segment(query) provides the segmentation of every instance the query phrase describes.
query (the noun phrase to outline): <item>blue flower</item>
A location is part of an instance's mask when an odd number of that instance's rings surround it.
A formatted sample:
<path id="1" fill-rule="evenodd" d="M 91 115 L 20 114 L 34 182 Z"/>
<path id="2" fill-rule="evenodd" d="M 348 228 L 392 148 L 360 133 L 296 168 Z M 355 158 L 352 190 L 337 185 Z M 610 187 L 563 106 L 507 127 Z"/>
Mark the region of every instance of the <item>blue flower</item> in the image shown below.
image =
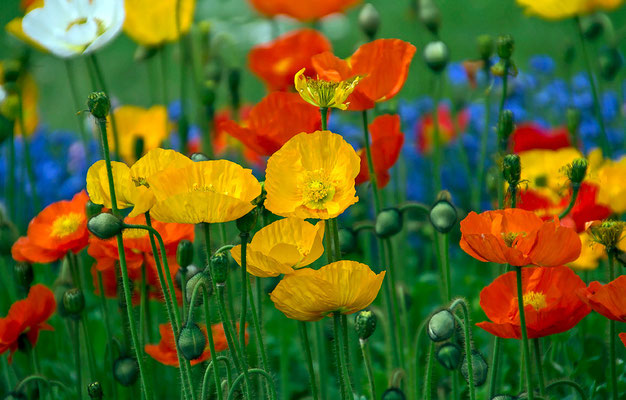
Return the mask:
<path id="1" fill-rule="evenodd" d="M 538 55 L 531 57 L 529 62 L 530 68 L 535 72 L 540 74 L 549 75 L 553 73 L 555 68 L 555 63 L 553 59 L 549 56 L 545 55 Z"/>

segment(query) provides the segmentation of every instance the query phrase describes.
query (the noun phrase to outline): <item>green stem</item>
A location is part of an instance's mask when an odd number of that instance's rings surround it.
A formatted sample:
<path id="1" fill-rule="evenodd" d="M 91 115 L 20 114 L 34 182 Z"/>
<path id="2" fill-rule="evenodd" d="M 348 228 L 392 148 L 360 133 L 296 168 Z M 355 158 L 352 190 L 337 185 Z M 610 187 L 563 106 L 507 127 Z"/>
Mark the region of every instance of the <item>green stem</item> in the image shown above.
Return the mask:
<path id="1" fill-rule="evenodd" d="M 485 164 L 487 145 L 490 129 L 491 106 L 490 95 L 490 91 L 485 92 L 485 113 L 484 128 L 481 134 L 480 143 L 480 149 L 477 170 L 477 189 L 474 193 L 474 198 L 472 203 L 475 211 L 478 212 L 481 210 L 481 199 L 482 187 L 484 179 L 485 169 Z M 488 60 L 484 60 L 485 65 L 483 69 L 486 77 L 490 77 L 490 69 Z"/>
<path id="2" fill-rule="evenodd" d="M 531 374 L 530 351 L 527 332 L 523 298 L 522 271 L 522 267 L 517 266 L 515 267 L 516 273 L 518 305 L 521 328 L 522 342 L 523 354 L 526 361 L 525 371 L 527 392 L 529 400 L 533 400 L 535 396 L 534 393 L 534 387 Z"/>
<path id="3" fill-rule="evenodd" d="M 371 397 L 372 400 L 376 399 L 376 394 L 375 385 L 372 367 L 371 358 L 369 352 L 368 344 L 367 340 L 359 339 L 360 346 L 363 357 L 367 375 Z"/>
<path id="4" fill-rule="evenodd" d="M 610 156 L 610 146 L 606 132 L 601 106 L 599 99 L 599 95 L 596 84 L 586 43 L 581 22 L 580 17 L 576 16 L 575 21 L 580 39 L 584 61 L 590 84 L 594 102 L 594 111 L 600 128 L 601 138 L 600 136 L 602 152 L 605 158 Z"/>
<path id="5" fill-rule="evenodd" d="M 539 380 L 539 384 L 540 396 L 545 397 L 546 391 L 545 384 L 545 380 L 543 370 L 542 354 L 541 353 L 540 338 L 533 338 L 533 345 L 534 349 L 537 372 Z"/>
<path id="6" fill-rule="evenodd" d="M 435 190 L 437 193 L 442 190 L 441 173 L 441 165 L 443 156 L 443 152 L 440 134 L 440 130 L 438 116 L 438 106 L 440 99 L 440 88 L 442 85 L 442 81 L 441 74 L 437 74 L 435 77 L 433 101 L 434 101 L 433 119 L 434 137 L 434 149 L 433 158 L 434 166 Z"/>
<path id="7" fill-rule="evenodd" d="M 74 111 L 80 134 L 85 150 L 88 151 L 88 138 L 83 121 L 83 118 L 80 112 L 82 110 L 79 99 L 78 90 L 76 83 L 75 76 L 73 69 L 72 61 L 69 59 L 65 59 L 64 63 L 68 79 L 69 85 L 73 103 Z"/>
<path id="8" fill-rule="evenodd" d="M 40 373 L 40 369 L 38 361 L 38 359 L 36 351 L 34 347 L 30 347 L 30 351 L 29 352 L 31 357 L 30 358 L 32 366 L 33 373 L 34 375 L 38 375 Z M 40 383 L 37 383 L 39 395 L 41 399 L 43 392 L 42 387 Z M 49 386 L 48 389 L 49 391 Z"/>
<path id="9" fill-rule="evenodd" d="M 23 154 L 26 165 L 26 170 L 31 190 L 34 212 L 38 214 L 41 209 L 41 202 L 37 192 L 37 183 L 33 167 L 33 164 L 31 156 L 29 139 L 27 138 L 26 127 L 23 112 L 23 99 L 21 89 L 18 92 L 18 99 L 19 103 L 18 108 L 18 120 L 23 141 Z"/>
<path id="10" fill-rule="evenodd" d="M 373 162 L 369 133 L 368 123 L 368 119 L 367 110 L 362 110 L 363 138 L 365 146 L 365 150 L 367 161 L 368 170 L 374 201 L 376 215 L 378 215 L 382 209 L 381 199 L 377 184 L 377 179 Z"/>
<path id="11" fill-rule="evenodd" d="M 317 383 L 315 372 L 313 365 L 313 360 L 309 340 L 308 336 L 306 323 L 302 321 L 298 321 L 298 325 L 300 336 L 301 343 L 304 351 L 308 369 L 313 400 L 318 400 L 319 398 Z"/>
<path id="12" fill-rule="evenodd" d="M 587 396 L 582 388 L 579 384 L 575 382 L 570 380 L 562 379 L 563 380 L 559 380 L 552 382 L 546 386 L 546 390 L 549 390 L 553 388 L 558 386 L 563 385 L 569 386 L 576 390 L 577 392 L 580 396 L 582 400 L 587 400 Z"/>
<path id="13" fill-rule="evenodd" d="M 110 98 L 111 94 L 108 89 L 105 81 L 104 76 L 101 70 L 95 53 L 92 53 L 90 57 L 95 75 L 102 89 Z M 120 147 L 118 130 L 116 122 L 115 113 L 111 111 L 110 115 L 113 134 L 114 146 L 115 153 L 119 158 L 119 149 Z"/>
<path id="14" fill-rule="evenodd" d="M 16 157 L 15 140 L 14 127 L 9 128 L 9 149 L 8 172 L 8 177 L 7 194 L 9 205 L 9 215 L 15 216 L 18 215 L 16 207 L 15 190 L 15 173 Z"/>
<path id="15" fill-rule="evenodd" d="M 140 296 L 140 310 L 139 321 L 140 339 L 143 346 L 146 342 L 146 309 L 148 304 L 147 295 L 146 269 L 145 263 L 142 263 L 141 270 Z"/>
<path id="16" fill-rule="evenodd" d="M 205 372 L 202 385 L 201 399 L 205 399 L 209 398 L 208 387 L 208 377 L 211 370 L 215 370 L 219 368 L 216 364 L 221 361 L 226 364 L 227 378 L 227 382 L 230 387 L 231 383 L 231 375 L 230 371 L 232 367 L 229 359 L 225 356 L 219 356 L 213 358 L 210 362 Z M 218 378 L 216 384 L 218 387 L 217 391 L 218 395 L 217 399 L 222 400 L 223 398 L 221 385 Z"/>
<path id="17" fill-rule="evenodd" d="M 609 351 L 610 373 L 612 396 L 612 400 L 618 400 L 619 396 L 619 392 L 617 382 L 617 373 L 616 340 L 617 334 L 615 321 L 611 319 L 609 322 Z M 609 266 L 608 264 L 610 282 L 614 281 L 615 277 L 614 258 L 613 251 L 609 251 L 608 254 Z"/>
<path id="18" fill-rule="evenodd" d="M 340 325 L 341 325 L 339 313 L 333 313 L 333 339 L 335 356 L 337 367 L 337 371 L 339 379 L 341 398 L 343 400 L 353 399 L 352 397 L 348 397 L 348 391 L 344 368 L 343 353 L 341 347 L 341 342 Z"/>
<path id="19" fill-rule="evenodd" d="M 241 299 L 240 324 L 239 335 L 239 344 L 241 351 L 242 363 L 242 367 L 246 369 L 248 365 L 245 338 L 245 332 L 247 308 L 248 308 L 247 301 L 247 297 L 249 281 L 246 264 L 247 264 L 246 260 L 247 246 L 249 238 L 249 233 L 242 233 L 240 234 L 241 240 Z"/>
<path id="20" fill-rule="evenodd" d="M 431 341 L 429 348 L 428 358 L 426 371 L 425 378 L 425 382 L 423 398 L 425 400 L 432 400 L 432 379 L 433 371 L 434 357 L 435 343 Z"/>
<path id="21" fill-rule="evenodd" d="M 353 385 L 351 375 L 351 367 L 349 349 L 349 344 L 347 323 L 347 319 L 346 315 L 342 314 L 340 316 L 341 321 L 342 339 L 343 358 L 344 362 L 344 366 L 346 373 L 346 383 L 349 389 L 349 393 L 353 393 Z"/>
<path id="22" fill-rule="evenodd" d="M 167 60 L 167 54 L 166 47 L 162 46 L 159 51 L 160 55 L 160 70 L 161 74 L 162 94 L 162 101 L 163 105 L 167 107 L 169 99 L 168 81 Z"/>
<path id="23" fill-rule="evenodd" d="M 442 260 L 443 270 L 445 274 L 447 303 L 451 300 L 452 295 L 451 294 L 452 290 L 451 289 L 451 273 L 449 255 L 449 236 L 447 233 L 445 234 L 438 233 L 439 236 L 443 238 L 442 245 Z"/>
<path id="24" fill-rule="evenodd" d="M 463 318 L 464 338 L 466 358 L 468 373 L 468 383 L 470 396 L 470 400 L 476 400 L 475 391 L 473 367 L 472 346 L 472 342 L 470 328 L 470 319 L 468 306 L 465 300 L 458 298 L 460 299 L 455 300 L 450 307 L 452 311 L 457 305 L 461 307 Z"/>
<path id="25" fill-rule="evenodd" d="M 501 342 L 501 338 L 497 336 L 494 337 L 492 352 L 491 365 L 488 378 L 489 382 L 489 399 L 493 398 L 496 394 L 497 386 L 497 381 L 499 362 L 499 358 Z"/>
<path id="26" fill-rule="evenodd" d="M 508 78 L 510 62 L 507 58 L 504 61 L 504 69 L 502 79 L 502 93 L 499 107 L 498 116 L 498 121 L 500 121 L 503 112 L 508 90 Z M 503 208 L 504 204 L 504 181 L 501 173 L 497 173 L 497 188 L 498 208 Z M 497 162 L 500 162 L 503 156 L 506 149 L 503 145 L 503 141 L 498 137 L 498 151 L 496 156 Z"/>
<path id="27" fill-rule="evenodd" d="M 243 372 L 236 378 L 232 385 L 227 398 L 229 400 L 234 399 L 237 386 L 242 380 L 246 381 L 249 374 L 259 374 L 266 378 L 266 379 L 270 384 L 270 399 L 275 400 L 277 397 L 276 390 L 272 382 L 272 377 L 265 371 L 261 369 L 251 369 Z"/>
<path id="28" fill-rule="evenodd" d="M 217 353 L 216 353 L 213 335 L 209 301 L 210 299 L 208 288 L 203 286 L 202 289 L 204 298 L 203 298 L 205 318 L 209 347 L 213 360 L 217 360 Z M 218 368 L 216 364 L 213 369 L 213 373 L 216 389 L 217 399 L 222 400 L 223 396 L 220 381 Z M 205 382 L 208 387 L 208 371 L 211 366 L 209 365 L 205 374 L 205 378 L 203 381 L 201 399 L 206 399 L 207 397 L 205 389 Z"/>
<path id="29" fill-rule="evenodd" d="M 573 184 L 572 182 L 572 192 L 569 204 L 568 204 L 567 208 L 562 211 L 559 215 L 559 219 L 561 219 L 567 216 L 574 206 L 576 202 L 580 189 L 580 184 Z"/>
<path id="30" fill-rule="evenodd" d="M 81 362 L 80 349 L 79 330 L 78 321 L 73 321 L 73 328 L 72 340 L 74 347 L 74 358 L 76 369 L 77 379 L 76 383 L 76 387 L 78 399 L 82 399 L 82 373 Z"/>
<path id="31" fill-rule="evenodd" d="M 318 110 L 320 110 L 321 118 L 321 129 L 323 130 L 327 130 L 328 109 L 329 108 L 324 107 L 323 107 Z"/>
<path id="32" fill-rule="evenodd" d="M 269 364 L 267 355 L 263 339 L 261 326 L 262 320 L 261 321 L 257 312 L 253 297 L 251 285 L 249 283 L 247 284 L 248 296 L 250 299 L 250 303 L 253 325 L 255 332 L 256 342 L 260 356 L 260 364 L 262 369 L 269 372 Z M 259 308 L 261 307 L 260 300 L 261 298 L 260 295 L 258 299 L 259 303 Z M 257 277 L 257 287 L 259 282 Z"/>
<path id="33" fill-rule="evenodd" d="M 96 376 L 96 364 L 95 359 L 93 353 L 93 347 L 86 322 L 85 312 L 83 313 L 79 322 L 82 328 L 84 339 L 84 344 L 85 352 L 87 355 L 88 365 L 89 379 L 94 380 Z"/>
<path id="34" fill-rule="evenodd" d="M 327 353 L 326 348 L 326 342 L 324 339 L 324 334 L 323 330 L 322 323 L 315 323 L 314 336 L 317 354 L 319 375 L 320 382 L 328 383 L 327 378 L 326 357 Z M 322 400 L 326 400 L 327 394 L 328 385 L 324 384 L 325 385 L 320 385 L 320 395 Z"/>
<path id="35" fill-rule="evenodd" d="M 112 351 L 113 339 L 112 341 L 113 336 L 111 330 L 112 325 L 109 316 L 102 277 L 102 271 L 97 271 L 98 288 L 100 292 L 100 304 L 104 322 L 107 344 L 107 352 L 109 361 L 108 366 L 108 370 L 111 371 L 113 370 L 113 349 Z M 114 380 L 111 385 L 112 394 L 114 399 L 118 398 L 117 397 L 117 388 Z"/>

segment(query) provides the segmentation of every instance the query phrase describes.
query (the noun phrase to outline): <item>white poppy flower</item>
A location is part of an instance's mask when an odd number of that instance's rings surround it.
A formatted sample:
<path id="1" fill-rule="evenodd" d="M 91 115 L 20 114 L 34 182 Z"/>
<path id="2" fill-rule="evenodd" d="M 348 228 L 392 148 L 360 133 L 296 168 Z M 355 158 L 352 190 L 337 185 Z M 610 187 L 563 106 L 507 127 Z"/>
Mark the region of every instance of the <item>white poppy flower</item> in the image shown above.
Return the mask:
<path id="1" fill-rule="evenodd" d="M 45 0 L 43 7 L 34 9 L 25 15 L 22 21 L 22 27 L 25 34 L 55 55 L 65 58 L 78 55 L 91 53 L 109 42 L 121 31 L 125 17 L 124 0 Z"/>
<path id="2" fill-rule="evenodd" d="M 1 84 L 0 87 L 0 104 L 2 104 L 7 96 L 7 94 L 5 90 Z"/>

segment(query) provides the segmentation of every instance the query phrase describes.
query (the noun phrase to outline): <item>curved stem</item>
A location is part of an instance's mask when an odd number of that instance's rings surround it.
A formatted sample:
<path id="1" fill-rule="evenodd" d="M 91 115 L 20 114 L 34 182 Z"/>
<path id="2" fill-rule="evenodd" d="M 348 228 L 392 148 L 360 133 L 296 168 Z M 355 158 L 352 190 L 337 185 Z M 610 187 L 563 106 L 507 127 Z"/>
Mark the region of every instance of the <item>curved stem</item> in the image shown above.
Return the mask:
<path id="1" fill-rule="evenodd" d="M 580 184 L 572 184 L 572 192 L 569 204 L 568 205 L 559 215 L 559 219 L 561 219 L 567 216 L 574 206 L 576 202 L 580 189 Z"/>
<path id="2" fill-rule="evenodd" d="M 522 346 L 524 358 L 526 361 L 525 370 L 527 394 L 529 400 L 533 400 L 535 396 L 534 393 L 534 386 L 532 380 L 530 356 L 530 352 L 527 332 L 523 297 L 522 274 L 522 267 L 516 266 L 515 268 L 516 272 L 518 307 L 520 319 L 522 339 Z"/>
<path id="3" fill-rule="evenodd" d="M 276 390 L 273 384 L 271 376 L 265 371 L 261 369 L 251 369 L 241 373 L 236 379 L 231 387 L 227 399 L 229 400 L 234 399 L 236 389 L 238 384 L 243 380 L 245 381 L 247 376 L 250 374 L 259 374 L 266 378 L 266 379 L 270 384 L 270 399 L 275 400 L 277 397 Z"/>
<path id="4" fill-rule="evenodd" d="M 302 346 L 305 353 L 305 357 L 309 374 L 312 396 L 314 400 L 318 400 L 319 398 L 317 383 L 313 362 L 310 345 L 308 336 L 306 323 L 302 321 L 298 321 L 298 325 L 300 336 Z"/>
<path id="5" fill-rule="evenodd" d="M 575 382 L 570 380 L 562 379 L 563 380 L 559 380 L 552 382 L 546 386 L 546 390 L 549 390 L 555 387 L 562 385 L 564 385 L 572 387 L 580 396 L 582 400 L 587 400 L 587 396 L 582 388 L 579 384 Z"/>
<path id="6" fill-rule="evenodd" d="M 209 397 L 208 388 L 208 377 L 211 370 L 215 370 L 214 374 L 218 377 L 216 381 L 218 398 L 218 400 L 223 400 L 222 390 L 221 386 L 219 382 L 219 374 L 215 371 L 218 367 L 216 362 L 222 361 L 226 364 L 227 376 L 227 381 L 230 386 L 231 382 L 231 378 L 230 371 L 231 367 L 230 360 L 225 356 L 219 356 L 212 359 L 206 369 L 205 372 L 202 385 L 201 399 L 206 399 Z"/>
<path id="7" fill-rule="evenodd" d="M 13 391 L 20 392 L 23 387 L 30 383 L 34 381 L 39 381 L 46 384 L 48 386 L 56 386 L 61 388 L 65 391 L 69 392 L 69 388 L 66 385 L 59 381 L 47 379 L 44 375 L 34 374 L 25 378 L 20 382 L 17 385 Z"/>
<path id="8" fill-rule="evenodd" d="M 370 354 L 369 351 L 368 344 L 367 340 L 359 340 L 360 346 L 363 357 L 367 375 L 370 390 L 371 398 L 373 400 L 377 398 L 376 395 L 375 385 Z"/>
<path id="9" fill-rule="evenodd" d="M 501 338 L 495 335 L 494 339 L 492 352 L 491 365 L 488 378 L 489 382 L 489 390 L 488 392 L 490 400 L 495 395 L 497 388 L 497 380 L 499 364 L 501 340 Z"/>

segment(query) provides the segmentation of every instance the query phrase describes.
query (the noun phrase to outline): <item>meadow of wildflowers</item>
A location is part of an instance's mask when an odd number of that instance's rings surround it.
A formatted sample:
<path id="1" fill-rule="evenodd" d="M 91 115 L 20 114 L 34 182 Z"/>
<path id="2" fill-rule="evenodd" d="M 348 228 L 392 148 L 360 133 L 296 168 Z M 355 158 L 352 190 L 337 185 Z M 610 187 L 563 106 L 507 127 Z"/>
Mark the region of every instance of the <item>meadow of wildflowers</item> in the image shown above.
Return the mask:
<path id="1" fill-rule="evenodd" d="M 626 396 L 626 101 L 624 62 L 626 10 L 622 0 L 489 0 L 459 15 L 459 3 L 442 0 L 381 1 L 339 0 L 14 0 L 0 4 L 5 25 L 0 52 L 0 253 L 0 396 L 4 399 L 362 400 L 461 400 L 624 400 Z M 407 31 L 419 32 L 419 39 L 409 41 Z"/>

